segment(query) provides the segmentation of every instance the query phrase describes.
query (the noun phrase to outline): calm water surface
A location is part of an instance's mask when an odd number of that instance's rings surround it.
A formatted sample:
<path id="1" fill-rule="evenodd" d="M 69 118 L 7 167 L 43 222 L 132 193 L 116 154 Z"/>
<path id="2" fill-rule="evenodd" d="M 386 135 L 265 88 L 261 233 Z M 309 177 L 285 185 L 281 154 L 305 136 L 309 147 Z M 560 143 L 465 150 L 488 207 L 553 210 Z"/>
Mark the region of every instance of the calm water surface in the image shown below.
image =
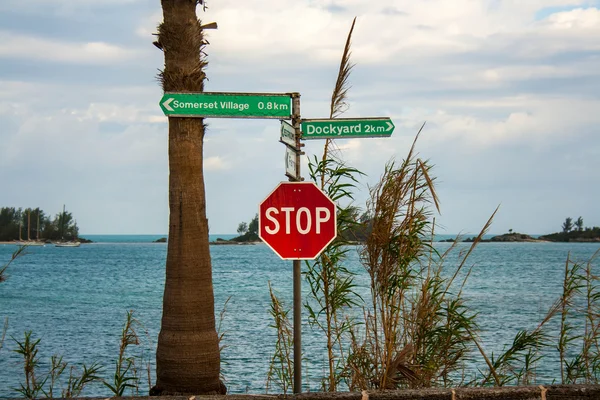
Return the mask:
<path id="1" fill-rule="evenodd" d="M 118 353 L 120 332 L 127 310 L 133 310 L 144 326 L 144 356 L 151 365 L 154 380 L 154 354 L 160 323 L 165 272 L 166 244 L 151 243 L 157 236 L 90 236 L 96 243 L 75 248 L 33 247 L 8 269 L 8 280 L 0 285 L 0 319 L 9 318 L 7 338 L 0 354 L 0 397 L 16 397 L 14 389 L 21 382 L 22 368 L 11 336 L 22 338 L 23 332 L 31 330 L 40 341 L 39 353 L 44 371 L 51 355 L 57 353 L 75 365 L 97 361 L 104 365 L 103 376 L 110 377 Z M 525 243 L 484 243 L 477 248 L 468 265 L 474 265 L 464 292 L 470 306 L 477 311 L 483 345 L 488 353 L 499 351 L 512 340 L 517 330 L 534 328 L 560 293 L 565 260 L 569 251 L 574 259 L 586 260 L 599 248 L 599 244 Z M 264 393 L 269 361 L 276 337 L 270 325 L 268 281 L 288 304 L 292 302 L 292 262 L 280 260 L 267 246 L 261 244 L 251 246 L 211 246 L 217 314 L 221 311 L 225 302 L 229 298 L 223 324 L 226 348 L 223 353 L 223 371 L 231 393 Z M 303 329 L 303 343 L 306 356 L 304 381 L 307 389 L 318 390 L 320 375 L 327 369 L 322 339 L 307 325 Z M 538 372 L 541 381 L 550 382 L 558 375 L 555 355 L 551 354 Z M 350 251 L 349 267 L 360 273 L 358 280 L 362 294 L 368 294 L 366 274 L 360 265 L 356 251 Z M 8 260 L 15 247 L 10 245 L 0 245 L 0 266 Z M 110 395 L 103 386 L 96 384 L 86 389 L 83 395 Z M 449 268 L 458 264 L 458 252 L 450 259 Z M 438 250 L 445 250 L 450 244 L 436 243 Z M 482 361 L 474 353 L 474 363 L 483 368 Z M 142 390 L 147 391 L 147 379 L 143 379 Z M 468 249 L 468 244 L 459 244 L 459 249 Z"/>

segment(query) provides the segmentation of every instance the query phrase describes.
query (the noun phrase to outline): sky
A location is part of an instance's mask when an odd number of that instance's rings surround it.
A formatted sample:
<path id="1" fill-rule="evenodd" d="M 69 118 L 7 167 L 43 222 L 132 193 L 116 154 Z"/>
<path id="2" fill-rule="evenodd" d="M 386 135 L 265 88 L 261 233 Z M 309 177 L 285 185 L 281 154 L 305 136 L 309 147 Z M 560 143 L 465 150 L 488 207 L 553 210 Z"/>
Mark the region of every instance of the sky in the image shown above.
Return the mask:
<path id="1" fill-rule="evenodd" d="M 354 16 L 358 17 L 352 43 L 352 70 L 346 117 L 391 117 L 396 127 L 392 137 L 338 140 L 345 162 L 365 173 L 356 193 L 356 205 L 364 207 L 369 187 L 376 183 L 388 161 L 405 157 L 419 127 L 427 122 L 416 146 L 420 157 L 433 163 L 441 211 L 436 217 L 440 233 L 476 234 L 500 204 L 490 233 L 516 232 L 539 234 L 559 231 L 565 218 L 582 216 L 586 227 L 600 225 L 600 0 L 257 0 L 208 0 L 207 10 L 197 9 L 202 23 L 218 22 L 218 30 L 207 31 L 209 43 L 206 91 L 300 93 L 302 118 L 326 118 L 346 36 Z M 164 64 L 163 53 L 151 44 L 162 14 L 159 0 L 1 0 L 0 5 L 0 207 L 38 207 L 55 216 L 64 205 L 74 214 L 82 234 L 164 234 L 168 232 L 168 124 L 158 104 L 163 93 L 155 77 Z M 279 142 L 279 120 L 208 119 L 204 156 L 207 208 L 211 234 L 235 233 L 239 222 L 251 220 L 265 196 L 285 177 L 284 145 Z M 306 157 L 321 154 L 324 141 L 306 141 Z"/>

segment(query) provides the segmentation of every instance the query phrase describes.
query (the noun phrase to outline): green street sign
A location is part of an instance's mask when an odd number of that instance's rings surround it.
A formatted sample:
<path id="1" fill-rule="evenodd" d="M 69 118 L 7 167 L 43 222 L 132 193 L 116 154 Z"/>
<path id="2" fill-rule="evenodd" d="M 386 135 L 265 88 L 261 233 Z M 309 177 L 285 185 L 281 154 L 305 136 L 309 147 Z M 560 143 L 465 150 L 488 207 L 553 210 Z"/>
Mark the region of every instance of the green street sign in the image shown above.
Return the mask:
<path id="1" fill-rule="evenodd" d="M 390 137 L 395 127 L 390 118 L 384 117 L 382 118 L 338 119 L 318 119 L 302 120 L 301 125 L 302 135 L 302 139 L 346 138 L 383 137 Z"/>
<path id="2" fill-rule="evenodd" d="M 160 106 L 166 116 L 173 117 L 198 117 L 261 118 L 291 118 L 291 95 L 285 94 L 241 93 L 222 93 L 204 92 L 202 93 L 165 93 L 160 102 Z"/>
<path id="3" fill-rule="evenodd" d="M 285 121 L 281 121 L 280 140 L 280 142 L 284 143 L 290 146 L 295 147 L 296 145 L 296 135 L 294 127 L 292 125 Z"/>

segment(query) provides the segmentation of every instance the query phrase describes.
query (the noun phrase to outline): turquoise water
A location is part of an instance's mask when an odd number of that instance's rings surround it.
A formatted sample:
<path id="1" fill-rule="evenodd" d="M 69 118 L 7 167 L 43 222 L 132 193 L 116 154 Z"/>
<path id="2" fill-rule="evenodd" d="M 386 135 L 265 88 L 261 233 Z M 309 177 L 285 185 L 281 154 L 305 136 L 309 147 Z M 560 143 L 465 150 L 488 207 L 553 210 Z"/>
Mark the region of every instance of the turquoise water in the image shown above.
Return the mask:
<path id="1" fill-rule="evenodd" d="M 164 238 L 168 236 L 167 234 L 159 234 L 151 235 L 145 234 L 147 235 L 80 235 L 87 239 L 91 240 L 96 243 L 145 243 L 152 242 L 159 239 Z M 210 234 L 209 239 L 213 241 L 219 238 L 224 239 L 230 239 L 238 235 L 226 234 Z"/>
<path id="2" fill-rule="evenodd" d="M 9 318 L 8 332 L 4 347 L 0 352 L 0 397 L 13 397 L 18 394 L 12 389 L 21 381 L 22 369 L 18 355 L 12 351 L 16 346 L 11 336 L 21 339 L 24 331 L 31 330 L 40 339 L 41 368 L 45 371 L 50 356 L 58 352 L 66 360 L 77 365 L 99 361 L 104 367 L 103 376 L 110 377 L 118 351 L 120 330 L 127 310 L 133 310 L 148 332 L 143 335 L 146 360 L 150 360 L 154 371 L 154 352 L 161 319 L 166 245 L 150 242 L 165 235 L 123 236 L 91 236 L 85 236 L 97 242 L 77 248 L 33 247 L 8 269 L 8 280 L 0 285 L 0 319 Z M 576 243 L 484 243 L 477 248 L 468 265 L 474 267 L 464 291 L 471 307 L 478 312 L 482 343 L 488 353 L 501 351 L 503 345 L 510 342 L 519 329 L 534 328 L 561 291 L 561 281 L 567 254 L 582 261 L 589 258 L 600 246 L 596 244 Z M 267 246 L 261 244 L 250 246 L 211 246 L 217 315 L 226 301 L 230 296 L 223 324 L 225 349 L 223 353 L 223 369 L 231 393 L 264 393 L 269 360 L 273 350 L 275 337 L 270 324 L 268 282 L 272 283 L 286 303 L 291 304 L 292 262 L 280 260 Z M 306 359 L 304 366 L 305 389 L 318 390 L 320 376 L 326 367 L 322 341 L 306 324 L 303 328 L 303 342 Z M 555 356 L 551 354 L 538 371 L 540 380 L 548 383 L 558 376 Z M 96 384 L 86 389 L 84 395 L 109 396 L 104 386 Z M 7 261 L 15 247 L 10 245 L 0 245 L 0 265 Z M 357 251 L 351 250 L 349 264 L 351 269 L 361 272 Z M 365 272 L 357 278 L 363 294 L 367 294 Z M 437 243 L 435 247 L 442 251 L 450 247 L 449 243 Z M 473 363 L 483 368 L 482 360 L 475 353 Z M 147 380 L 143 374 L 142 390 L 147 391 Z M 232 237 L 225 235 L 214 235 L 211 239 Z M 450 261 L 458 264 L 458 252 Z M 459 250 L 468 248 L 468 244 L 459 244 Z"/>

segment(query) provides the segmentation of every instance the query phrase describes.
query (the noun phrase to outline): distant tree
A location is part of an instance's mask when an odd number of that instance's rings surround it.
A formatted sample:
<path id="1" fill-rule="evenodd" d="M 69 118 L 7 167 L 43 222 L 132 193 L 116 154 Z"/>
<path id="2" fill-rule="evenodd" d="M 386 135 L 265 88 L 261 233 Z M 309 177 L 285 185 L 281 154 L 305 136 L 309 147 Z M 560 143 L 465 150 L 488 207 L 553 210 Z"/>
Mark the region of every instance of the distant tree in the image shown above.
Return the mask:
<path id="1" fill-rule="evenodd" d="M 573 226 L 572 222 L 572 218 L 569 217 L 568 216 L 562 226 L 563 232 L 566 233 L 570 232 L 572 230 Z"/>
<path id="2" fill-rule="evenodd" d="M 513 229 L 511 227 L 509 230 L 509 234 L 512 234 L 513 233 Z"/>
<path id="3" fill-rule="evenodd" d="M 5 207 L 0 209 L 0 241 L 8 241 L 15 240 L 19 238 L 19 232 L 20 222 L 22 218 L 23 213 L 21 208 L 17 209 L 13 207 Z"/>
<path id="4" fill-rule="evenodd" d="M 40 217 L 39 234 L 40 239 L 57 240 L 75 240 L 78 238 L 79 230 L 72 213 L 65 211 L 58 214 L 51 220 L 46 216 L 44 212 L 40 210 L 39 213 Z M 37 210 L 31 210 L 31 239 L 37 239 Z M 25 212 L 24 219 L 27 220 L 27 212 Z M 24 238 L 26 238 L 26 231 L 24 228 Z"/>
<path id="5" fill-rule="evenodd" d="M 242 222 L 238 225 L 237 232 L 240 236 L 241 235 L 245 234 L 248 230 L 248 225 L 246 222 Z"/>
<path id="6" fill-rule="evenodd" d="M 249 224 L 248 227 L 248 233 L 253 234 L 258 234 L 258 214 L 255 215 L 255 216 Z"/>
<path id="7" fill-rule="evenodd" d="M 26 208 L 22 213 L 21 218 L 22 233 L 23 239 L 36 239 L 39 237 L 40 239 L 44 238 L 43 232 L 45 227 L 52 221 L 48 218 L 43 211 L 39 207 L 34 209 L 30 208 Z"/>
<path id="8" fill-rule="evenodd" d="M 345 240 L 352 241 L 359 241 L 364 242 L 370 234 L 372 230 L 373 222 L 373 218 L 371 214 L 367 211 L 361 213 L 359 209 L 355 209 L 357 210 L 352 210 L 353 214 L 353 218 L 355 218 L 356 222 L 355 224 L 348 224 L 347 228 L 342 232 L 339 233 L 341 238 Z"/>
<path id="9" fill-rule="evenodd" d="M 347 209 L 348 214 L 350 219 L 354 221 L 358 222 L 360 218 L 360 211 L 361 211 L 359 207 L 352 206 L 348 206 Z"/>
<path id="10" fill-rule="evenodd" d="M 362 225 L 363 224 L 367 223 L 371 221 L 372 217 L 369 213 L 370 212 L 366 211 L 360 216 L 359 221 Z"/>
<path id="11" fill-rule="evenodd" d="M 74 219 L 72 213 L 64 211 L 56 215 L 46 237 L 46 232 L 44 232 L 44 237 L 53 240 L 77 240 L 79 231 L 75 220 Z"/>
<path id="12" fill-rule="evenodd" d="M 576 220 L 575 225 L 576 226 L 578 231 L 581 232 L 583 231 L 584 227 L 584 225 L 582 217 L 581 216 Z"/>
<path id="13" fill-rule="evenodd" d="M 44 211 L 39 208 L 34 209 L 30 208 L 25 209 L 10 207 L 0 208 L 0 241 L 10 241 L 20 239 L 42 239 L 59 240 L 62 236 L 66 240 L 78 239 L 78 227 L 71 213 L 68 212 L 57 214 L 53 221 L 46 215 Z"/>

